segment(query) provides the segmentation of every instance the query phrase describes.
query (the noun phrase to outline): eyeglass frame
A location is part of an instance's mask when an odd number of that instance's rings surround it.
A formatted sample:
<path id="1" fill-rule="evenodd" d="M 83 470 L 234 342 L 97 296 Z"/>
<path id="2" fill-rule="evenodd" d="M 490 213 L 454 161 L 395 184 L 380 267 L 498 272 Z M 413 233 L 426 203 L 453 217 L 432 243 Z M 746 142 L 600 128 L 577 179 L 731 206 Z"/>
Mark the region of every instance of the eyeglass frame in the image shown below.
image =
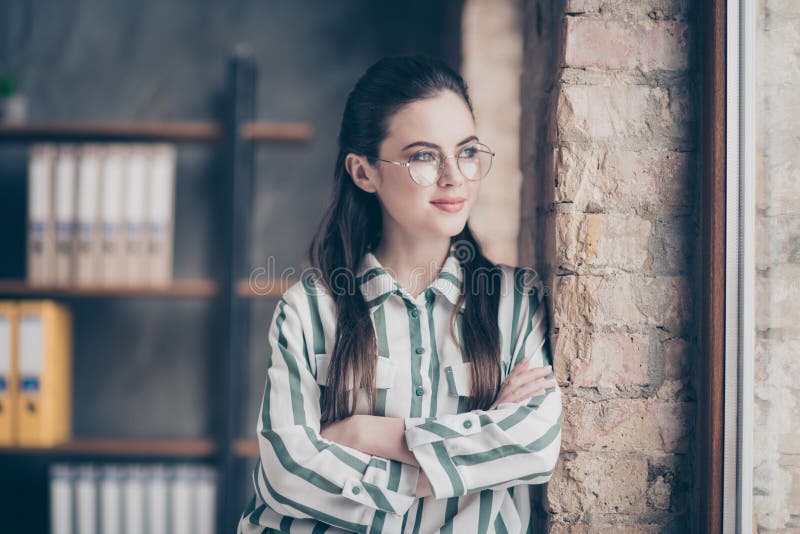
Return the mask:
<path id="1" fill-rule="evenodd" d="M 413 182 L 424 187 L 429 187 L 433 185 L 441 179 L 446 160 L 452 157 L 457 159 L 457 166 L 462 175 L 467 180 L 476 182 L 482 180 L 487 175 L 489 171 L 483 176 L 477 180 L 466 177 L 458 164 L 458 154 L 445 155 L 442 151 L 434 148 L 425 148 L 416 151 L 411 154 L 406 162 L 401 162 L 375 157 L 376 160 L 390 163 L 407 168 L 410 177 Z M 432 183 L 427 185 L 419 183 L 411 174 L 411 159 L 417 154 L 421 152 L 435 150 L 440 155 L 440 163 L 438 167 L 438 173 L 436 178 Z M 462 147 L 459 152 L 464 149 L 476 145 L 480 145 L 488 149 L 488 152 L 492 157 L 491 163 L 496 153 L 487 145 L 479 141 L 478 142 Z"/>

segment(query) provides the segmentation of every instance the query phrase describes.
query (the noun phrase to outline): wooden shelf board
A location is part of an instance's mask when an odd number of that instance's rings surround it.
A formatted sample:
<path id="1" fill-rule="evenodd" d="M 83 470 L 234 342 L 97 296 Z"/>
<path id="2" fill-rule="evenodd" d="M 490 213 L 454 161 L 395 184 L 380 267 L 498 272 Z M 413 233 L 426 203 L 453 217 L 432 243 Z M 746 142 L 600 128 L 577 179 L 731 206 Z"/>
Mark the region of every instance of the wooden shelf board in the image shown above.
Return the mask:
<path id="1" fill-rule="evenodd" d="M 129 439 L 89 438 L 77 438 L 66 443 L 52 447 L 0 447 L 0 455 L 97 455 L 120 456 L 145 456 L 208 457 L 213 455 L 217 450 L 215 442 L 207 439 Z"/>
<path id="2" fill-rule="evenodd" d="M 0 139 L 37 141 L 52 140 L 129 140 L 206 141 L 220 141 L 224 135 L 219 123 L 208 121 L 167 122 L 155 121 L 148 122 L 126 121 L 64 122 L 46 122 L 22 124 L 0 124 Z M 245 124 L 242 128 L 241 135 L 246 139 L 254 141 L 306 141 L 312 137 L 312 128 L 308 123 L 288 122 L 253 121 Z"/>
<path id="3" fill-rule="evenodd" d="M 249 298 L 280 298 L 286 290 L 295 283 L 300 280 L 294 279 L 256 280 L 242 279 L 237 282 L 236 287 L 236 292 L 238 296 Z"/>
<path id="4" fill-rule="evenodd" d="M 256 122 L 250 122 L 243 125 L 240 132 L 243 138 L 254 141 L 306 141 L 311 139 L 313 135 L 313 129 L 308 123 L 291 122 L 282 123 L 258 121 Z"/>
<path id="5" fill-rule="evenodd" d="M 68 138 L 108 138 L 123 139 L 127 138 L 138 139 L 210 140 L 214 140 L 220 138 L 220 133 L 218 125 L 212 122 L 129 122 L 125 121 L 115 122 L 97 121 L 99 122 L 45 122 L 14 125 L 6 124 L 0 124 L 0 137 L 19 139 Z"/>
<path id="6" fill-rule="evenodd" d="M 217 294 L 218 288 L 216 281 L 199 279 L 195 280 L 177 280 L 167 285 L 137 286 L 67 286 L 45 285 L 32 285 L 25 280 L 11 279 L 1 279 L 0 284 L 0 295 L 37 295 L 60 296 L 174 296 L 201 297 Z"/>
<path id="7" fill-rule="evenodd" d="M 257 440 L 254 438 L 250 439 L 240 439 L 235 441 L 233 448 L 234 454 L 240 457 L 259 457 L 259 449 Z"/>

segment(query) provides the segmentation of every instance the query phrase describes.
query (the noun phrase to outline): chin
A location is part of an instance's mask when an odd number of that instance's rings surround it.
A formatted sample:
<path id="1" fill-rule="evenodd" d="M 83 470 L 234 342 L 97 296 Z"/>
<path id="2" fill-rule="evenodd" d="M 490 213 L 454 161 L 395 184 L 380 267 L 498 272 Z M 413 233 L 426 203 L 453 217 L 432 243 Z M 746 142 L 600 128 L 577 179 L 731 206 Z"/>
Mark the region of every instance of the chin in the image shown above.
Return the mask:
<path id="1" fill-rule="evenodd" d="M 429 229 L 430 233 L 443 237 L 452 237 L 459 234 L 464 228 L 466 224 L 466 219 L 460 221 L 453 221 L 449 224 L 442 224 L 438 225 L 434 228 Z"/>

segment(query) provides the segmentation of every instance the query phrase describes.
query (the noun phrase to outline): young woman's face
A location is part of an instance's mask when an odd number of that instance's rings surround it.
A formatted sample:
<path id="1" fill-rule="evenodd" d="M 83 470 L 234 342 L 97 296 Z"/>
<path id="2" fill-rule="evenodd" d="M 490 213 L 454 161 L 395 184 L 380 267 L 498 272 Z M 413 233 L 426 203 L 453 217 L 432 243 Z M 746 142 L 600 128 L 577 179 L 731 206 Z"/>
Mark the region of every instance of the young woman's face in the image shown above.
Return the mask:
<path id="1" fill-rule="evenodd" d="M 480 181 L 467 180 L 458 168 L 456 158 L 447 158 L 438 181 L 430 186 L 419 185 L 412 180 L 406 167 L 378 161 L 376 165 L 377 174 L 373 182 L 380 202 L 384 210 L 384 224 L 396 224 L 402 227 L 403 233 L 423 237 L 449 237 L 457 234 L 464 228 L 479 193 Z M 456 154 L 465 146 L 477 140 L 474 122 L 468 107 L 461 97 L 450 91 L 444 91 L 436 96 L 414 102 L 402 108 L 390 118 L 387 137 L 380 146 L 379 158 L 401 162 L 408 161 L 409 156 L 420 149 L 438 150 L 445 156 Z M 437 201 L 463 199 L 460 207 L 456 204 L 437 208 Z"/>

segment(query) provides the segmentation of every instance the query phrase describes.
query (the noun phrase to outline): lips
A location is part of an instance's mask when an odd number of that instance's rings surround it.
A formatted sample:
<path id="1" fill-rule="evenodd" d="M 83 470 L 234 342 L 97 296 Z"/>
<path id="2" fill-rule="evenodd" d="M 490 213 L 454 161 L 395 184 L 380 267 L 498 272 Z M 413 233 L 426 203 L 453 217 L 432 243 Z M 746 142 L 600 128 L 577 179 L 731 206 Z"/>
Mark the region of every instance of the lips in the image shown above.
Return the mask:
<path id="1" fill-rule="evenodd" d="M 438 199 L 430 202 L 439 209 L 447 212 L 454 213 L 459 211 L 464 207 L 465 199 L 461 197 L 454 197 L 456 198 Z"/>

